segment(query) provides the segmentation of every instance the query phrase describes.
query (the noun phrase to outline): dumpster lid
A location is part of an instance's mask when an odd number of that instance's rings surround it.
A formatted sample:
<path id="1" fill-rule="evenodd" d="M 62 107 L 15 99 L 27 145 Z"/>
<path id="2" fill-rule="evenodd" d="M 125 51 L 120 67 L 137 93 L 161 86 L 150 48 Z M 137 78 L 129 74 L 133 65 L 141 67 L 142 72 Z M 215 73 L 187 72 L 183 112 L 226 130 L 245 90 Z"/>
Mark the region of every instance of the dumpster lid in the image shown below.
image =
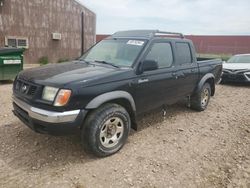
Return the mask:
<path id="1" fill-rule="evenodd" d="M 20 52 L 24 52 L 24 49 L 20 48 L 0 48 L 0 55 L 2 55 L 10 53 Z"/>

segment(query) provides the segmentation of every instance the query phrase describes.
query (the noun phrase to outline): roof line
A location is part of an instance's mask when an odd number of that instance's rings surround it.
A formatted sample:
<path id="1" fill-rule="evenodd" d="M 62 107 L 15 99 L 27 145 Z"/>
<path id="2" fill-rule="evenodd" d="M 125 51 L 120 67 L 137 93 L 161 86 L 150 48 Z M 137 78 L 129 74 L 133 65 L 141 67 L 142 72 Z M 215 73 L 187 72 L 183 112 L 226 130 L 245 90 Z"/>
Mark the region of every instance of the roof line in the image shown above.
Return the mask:
<path id="1" fill-rule="evenodd" d="M 155 30 L 129 30 L 127 31 L 121 31 L 114 33 L 111 37 L 115 38 L 119 38 L 136 37 L 141 37 L 150 39 L 151 38 L 160 36 L 159 37 L 167 36 L 174 37 L 175 37 L 183 39 L 185 38 L 183 34 L 181 33 L 171 32 Z"/>
<path id="2" fill-rule="evenodd" d="M 91 10 L 91 9 L 86 6 L 79 0 L 72 0 L 74 1 L 79 4 L 79 5 L 83 7 L 94 14 L 97 14 Z"/>

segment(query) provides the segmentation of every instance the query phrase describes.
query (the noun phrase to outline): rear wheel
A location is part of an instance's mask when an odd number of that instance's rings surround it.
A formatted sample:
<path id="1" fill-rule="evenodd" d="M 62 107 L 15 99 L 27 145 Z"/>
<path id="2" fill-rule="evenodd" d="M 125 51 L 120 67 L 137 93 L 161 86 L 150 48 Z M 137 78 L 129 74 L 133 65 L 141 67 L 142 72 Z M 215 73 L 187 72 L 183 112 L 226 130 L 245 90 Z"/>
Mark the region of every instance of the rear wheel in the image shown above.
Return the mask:
<path id="1" fill-rule="evenodd" d="M 210 99 L 211 95 L 211 87 L 209 83 L 205 83 L 200 91 L 196 93 L 192 96 L 191 97 L 191 108 L 198 111 L 204 111 L 206 109 Z"/>
<path id="2" fill-rule="evenodd" d="M 130 124 L 131 124 L 129 115 L 125 108 L 119 105 L 115 104 L 105 104 L 100 107 L 92 112 L 87 118 L 81 134 L 82 138 L 82 142 L 86 150 L 92 153 L 97 156 L 102 157 L 108 156 L 114 154 L 122 148 L 126 141 L 128 137 L 130 129 Z"/>

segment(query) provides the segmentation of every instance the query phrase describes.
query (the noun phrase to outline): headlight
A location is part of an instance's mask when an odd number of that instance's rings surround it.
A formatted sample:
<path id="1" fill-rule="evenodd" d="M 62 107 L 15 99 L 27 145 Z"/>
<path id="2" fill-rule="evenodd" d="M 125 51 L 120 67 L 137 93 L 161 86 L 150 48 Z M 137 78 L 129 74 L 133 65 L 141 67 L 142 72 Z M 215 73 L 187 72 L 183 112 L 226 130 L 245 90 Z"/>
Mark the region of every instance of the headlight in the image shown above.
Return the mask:
<path id="1" fill-rule="evenodd" d="M 60 89 L 60 91 L 58 93 L 54 103 L 54 106 L 63 106 L 67 104 L 71 95 L 71 90 L 64 89 Z"/>
<path id="2" fill-rule="evenodd" d="M 54 100 L 54 106 L 63 106 L 67 104 L 71 95 L 71 90 L 65 89 L 61 89 L 47 86 L 45 86 L 43 90 L 43 92 L 42 99 L 48 101 L 53 102 Z"/>
<path id="3" fill-rule="evenodd" d="M 46 86 L 45 86 L 43 90 L 42 99 L 53 102 L 59 89 L 57 88 Z"/>

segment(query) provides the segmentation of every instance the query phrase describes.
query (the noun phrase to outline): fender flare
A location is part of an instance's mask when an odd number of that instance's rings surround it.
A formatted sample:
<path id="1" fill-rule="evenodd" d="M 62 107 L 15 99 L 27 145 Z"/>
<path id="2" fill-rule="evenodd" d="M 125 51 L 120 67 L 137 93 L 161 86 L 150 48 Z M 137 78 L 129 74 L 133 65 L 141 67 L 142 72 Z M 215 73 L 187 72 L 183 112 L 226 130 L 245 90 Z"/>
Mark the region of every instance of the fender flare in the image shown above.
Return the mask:
<path id="1" fill-rule="evenodd" d="M 211 73 L 207 73 L 207 74 L 203 76 L 201 80 L 199 82 L 197 88 L 195 92 L 197 92 L 201 90 L 203 86 L 207 81 L 207 80 L 212 79 L 214 82 L 215 78 L 214 75 Z M 215 90 L 215 82 L 212 86 L 211 84 L 212 94 L 211 94 L 213 97 Z"/>
<path id="2" fill-rule="evenodd" d="M 136 112 L 136 106 L 133 98 L 131 94 L 125 91 L 111 91 L 113 92 L 109 92 L 99 95 L 93 99 L 86 105 L 86 109 L 93 109 L 97 108 L 104 103 L 112 100 L 119 99 L 124 99 L 128 100 L 134 112 Z"/>

